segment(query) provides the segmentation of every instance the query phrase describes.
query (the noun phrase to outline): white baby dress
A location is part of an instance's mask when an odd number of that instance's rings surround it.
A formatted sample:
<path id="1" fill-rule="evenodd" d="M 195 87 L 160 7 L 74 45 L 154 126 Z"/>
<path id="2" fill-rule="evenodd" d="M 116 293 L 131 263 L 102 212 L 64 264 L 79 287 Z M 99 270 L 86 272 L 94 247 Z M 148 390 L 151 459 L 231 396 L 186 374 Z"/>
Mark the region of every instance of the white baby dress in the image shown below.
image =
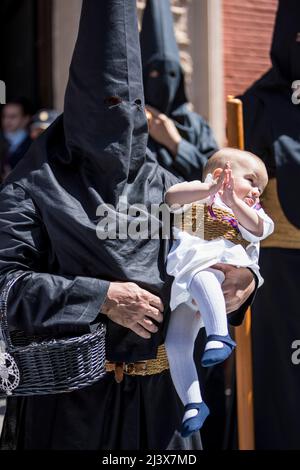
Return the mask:
<path id="1" fill-rule="evenodd" d="M 256 208 L 257 212 L 263 221 L 263 233 L 261 237 L 255 236 L 238 223 L 238 229 L 244 240 L 250 242 L 246 248 L 239 244 L 235 244 L 226 239 L 221 237 L 208 241 L 188 233 L 177 228 L 174 228 L 174 242 L 167 259 L 167 272 L 175 278 L 172 285 L 170 305 L 172 311 L 182 303 L 191 303 L 191 297 L 189 291 L 189 285 L 194 275 L 198 272 L 212 266 L 217 263 L 221 263 L 233 265 L 239 267 L 247 267 L 251 268 L 258 278 L 259 286 L 264 282 L 259 271 L 258 261 L 259 257 L 259 242 L 264 239 L 272 233 L 274 229 L 274 224 L 271 218 L 266 214 L 262 208 Z M 231 209 L 223 203 L 220 196 L 216 194 L 213 204 L 213 208 L 219 208 L 227 211 L 234 215 Z M 211 202 L 209 198 L 196 202 L 210 204 Z M 189 204 L 184 206 L 184 211 L 189 209 L 191 205 Z M 208 175 L 206 182 L 212 179 L 212 175 Z"/>

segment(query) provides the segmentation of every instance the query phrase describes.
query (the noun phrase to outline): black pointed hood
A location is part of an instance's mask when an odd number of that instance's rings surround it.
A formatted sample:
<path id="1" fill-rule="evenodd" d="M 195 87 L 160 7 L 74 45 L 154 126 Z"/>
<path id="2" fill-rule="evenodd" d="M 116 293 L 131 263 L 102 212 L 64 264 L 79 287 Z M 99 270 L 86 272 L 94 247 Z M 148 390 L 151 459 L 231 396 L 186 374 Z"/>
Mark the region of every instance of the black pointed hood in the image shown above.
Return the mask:
<path id="1" fill-rule="evenodd" d="M 279 4 L 274 31 L 271 52 L 271 56 L 273 67 L 283 79 L 292 81 L 300 79 L 300 4 L 299 0 L 279 0 Z"/>
<path id="2" fill-rule="evenodd" d="M 174 33 L 173 18 L 169 0 L 148 0 L 146 6 L 144 13 L 140 38 L 141 44 L 145 98 L 146 103 L 156 108 L 165 114 L 170 115 L 172 111 L 181 105 L 187 102 L 184 84 L 184 78 L 180 62 L 179 52 Z"/>
<path id="3" fill-rule="evenodd" d="M 147 123 L 143 107 L 144 95 L 143 89 L 141 59 L 135 0 L 100 0 L 84 0 L 78 37 L 70 69 L 70 76 L 65 98 L 64 119 L 66 143 L 71 159 L 79 155 L 97 170 L 102 194 L 108 183 L 110 192 L 114 188 L 116 197 L 121 194 L 127 181 L 132 181 L 145 160 L 147 136 Z"/>

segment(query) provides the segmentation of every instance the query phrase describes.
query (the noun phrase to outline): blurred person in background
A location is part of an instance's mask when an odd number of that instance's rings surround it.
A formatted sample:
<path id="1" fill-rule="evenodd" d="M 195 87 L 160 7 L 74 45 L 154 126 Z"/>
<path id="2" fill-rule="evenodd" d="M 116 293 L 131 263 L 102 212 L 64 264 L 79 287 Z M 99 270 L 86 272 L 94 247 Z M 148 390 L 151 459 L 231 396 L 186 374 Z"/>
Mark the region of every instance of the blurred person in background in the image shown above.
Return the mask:
<path id="1" fill-rule="evenodd" d="M 3 106 L 1 116 L 0 148 L 1 180 L 4 180 L 6 177 L 22 158 L 27 151 L 32 141 L 29 134 L 29 125 L 31 118 L 31 111 L 29 102 L 24 98 L 17 98 L 19 99 L 12 100 Z"/>
<path id="2" fill-rule="evenodd" d="M 59 115 L 59 114 L 56 110 L 50 109 L 41 109 L 33 116 L 32 121 L 30 127 L 30 137 L 32 140 L 36 140 L 56 119 Z"/>
<path id="3" fill-rule="evenodd" d="M 181 179 L 188 181 L 201 178 L 202 170 L 208 159 L 218 148 L 211 128 L 202 116 L 191 111 L 186 95 L 184 74 L 181 66 L 179 52 L 174 32 L 173 19 L 169 0 L 148 0 L 144 13 L 140 38 L 142 56 L 144 89 L 150 137 L 148 142 L 148 146 L 162 166 Z"/>

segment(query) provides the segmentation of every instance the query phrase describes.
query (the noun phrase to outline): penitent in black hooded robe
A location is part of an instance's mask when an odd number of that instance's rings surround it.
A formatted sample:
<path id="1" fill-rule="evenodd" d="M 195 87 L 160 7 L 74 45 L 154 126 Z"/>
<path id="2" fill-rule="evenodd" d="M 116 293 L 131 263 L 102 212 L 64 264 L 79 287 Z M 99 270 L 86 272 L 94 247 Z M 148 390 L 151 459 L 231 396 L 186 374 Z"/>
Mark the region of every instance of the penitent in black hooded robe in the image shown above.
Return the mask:
<path id="1" fill-rule="evenodd" d="M 95 323 L 107 319 L 99 315 L 110 281 L 131 281 L 161 297 L 168 306 L 168 290 L 164 266 L 167 244 L 159 239 L 135 240 L 98 240 L 96 227 L 100 219 L 96 214 L 99 205 L 116 205 L 120 196 L 126 196 L 129 204 L 160 204 L 168 187 L 178 180 L 160 166 L 147 150 L 147 124 L 143 106 L 143 92 L 141 62 L 135 0 L 84 0 L 78 37 L 70 70 L 70 77 L 66 93 L 64 114 L 33 144 L 28 154 L 7 180 L 0 193 L 0 279 L 2 287 L 17 272 L 29 273 L 16 283 L 8 305 L 9 326 L 27 333 L 52 336 L 79 335 L 90 331 Z M 140 377 L 126 376 L 120 385 L 115 382 L 113 373 L 109 373 L 96 385 L 73 393 L 51 396 L 9 399 L 2 438 L 2 449 L 200 449 L 201 444 L 199 435 L 184 440 L 175 430 L 180 426 L 182 410 L 168 372 L 152 376 Z M 163 341 L 163 328 L 149 340 L 142 339 L 129 330 L 107 322 L 107 357 L 111 360 L 128 362 L 156 357 L 157 346 Z M 169 313 L 165 311 L 166 326 Z"/>
<path id="2" fill-rule="evenodd" d="M 218 148 L 211 129 L 203 118 L 189 109 L 185 91 L 184 76 L 180 63 L 179 52 L 174 33 L 173 18 L 169 0 L 147 0 L 142 23 L 141 40 L 141 45 L 145 99 L 145 103 L 155 108 L 173 120 L 182 139 L 178 147 L 178 151 L 175 159 L 167 148 L 156 142 L 150 136 L 148 145 L 155 155 L 159 163 L 165 168 L 182 179 L 187 180 L 201 179 L 203 167 L 209 158 Z M 152 70 L 159 72 L 159 76 L 151 77 Z"/>
<path id="3" fill-rule="evenodd" d="M 293 92 L 292 83 L 296 80 L 300 80 L 300 2 L 296 0 L 280 0 L 275 26 L 271 54 L 273 67 L 243 95 L 246 149 L 258 154 L 266 163 L 270 178 L 269 188 L 273 187 L 277 189 L 282 214 L 272 213 L 277 206 L 276 201 L 277 197 L 269 198 L 269 209 L 275 223 L 275 233 L 267 241 L 266 246 L 262 245 L 260 265 L 265 284 L 258 292 L 253 309 L 253 341 L 255 432 L 257 449 L 300 449 L 299 425 L 300 417 L 300 371 L 298 366 L 292 362 L 293 342 L 300 339 L 299 302 L 300 268 L 300 212 L 299 208 L 300 190 L 300 105 L 293 104 L 292 97 Z"/>
<path id="4" fill-rule="evenodd" d="M 169 243 L 159 239 L 98 239 L 96 229 L 101 217 L 96 215 L 98 206 L 115 206 L 120 196 L 127 196 L 129 204 L 160 204 L 168 187 L 179 180 L 159 165 L 146 148 L 147 126 L 144 110 L 141 64 L 135 0 L 84 0 L 78 37 L 72 62 L 65 101 L 65 112 L 32 146 L 27 155 L 8 178 L 0 193 L 0 282 L 3 287 L 14 274 L 27 273 L 15 286 L 8 300 L 8 316 L 9 326 L 27 333 L 57 337 L 83 334 L 91 330 L 97 322 L 108 320 L 100 314 L 110 281 L 131 281 L 161 297 L 168 307 L 170 283 L 165 274 L 165 256 Z M 8 403 L 1 443 L 2 449 L 67 449 L 90 450 L 111 449 L 199 449 L 201 445 L 199 434 L 183 440 L 176 430 L 180 427 L 183 410 L 171 381 L 169 371 L 150 376 L 125 376 L 121 384 L 116 384 L 113 373 L 109 373 L 95 385 L 75 392 L 53 396 L 8 399 Z M 163 341 L 168 319 L 168 308 L 164 312 L 165 321 L 160 331 L 149 340 L 144 340 L 129 330 L 107 321 L 107 358 L 114 361 L 129 362 L 156 357 L 157 348 Z M 239 323 L 243 316 L 246 304 L 232 320 Z"/>

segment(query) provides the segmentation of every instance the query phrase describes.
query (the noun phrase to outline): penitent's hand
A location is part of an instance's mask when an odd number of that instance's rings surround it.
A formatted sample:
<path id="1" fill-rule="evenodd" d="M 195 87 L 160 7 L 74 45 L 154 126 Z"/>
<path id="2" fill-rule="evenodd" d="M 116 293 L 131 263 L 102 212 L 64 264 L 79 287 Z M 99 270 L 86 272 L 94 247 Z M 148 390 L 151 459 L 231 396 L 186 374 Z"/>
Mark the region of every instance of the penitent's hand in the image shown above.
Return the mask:
<path id="1" fill-rule="evenodd" d="M 226 309 L 228 314 L 233 312 L 239 309 L 243 305 L 253 292 L 255 288 L 255 284 L 254 275 L 249 269 L 245 268 L 237 268 L 233 266 L 225 264 L 217 264 L 211 267 L 218 269 L 224 273 L 225 279 L 222 285 L 222 288 L 225 299 L 226 305 Z"/>
<path id="2" fill-rule="evenodd" d="M 170 151 L 174 158 L 176 157 L 178 149 L 179 144 L 182 139 L 173 121 L 164 114 L 153 108 L 147 105 L 146 110 L 152 117 L 148 120 L 149 132 L 150 136 L 157 142 L 164 146 Z"/>
<path id="3" fill-rule="evenodd" d="M 112 282 L 109 287 L 106 300 L 102 308 L 101 312 L 107 316 L 112 321 L 122 326 L 130 329 L 143 338 L 148 339 L 151 337 L 151 333 L 157 333 L 158 327 L 154 324 L 152 320 L 161 323 L 163 319 L 162 313 L 164 309 L 161 299 L 136 285 L 135 283 L 127 282 L 129 283 Z"/>

